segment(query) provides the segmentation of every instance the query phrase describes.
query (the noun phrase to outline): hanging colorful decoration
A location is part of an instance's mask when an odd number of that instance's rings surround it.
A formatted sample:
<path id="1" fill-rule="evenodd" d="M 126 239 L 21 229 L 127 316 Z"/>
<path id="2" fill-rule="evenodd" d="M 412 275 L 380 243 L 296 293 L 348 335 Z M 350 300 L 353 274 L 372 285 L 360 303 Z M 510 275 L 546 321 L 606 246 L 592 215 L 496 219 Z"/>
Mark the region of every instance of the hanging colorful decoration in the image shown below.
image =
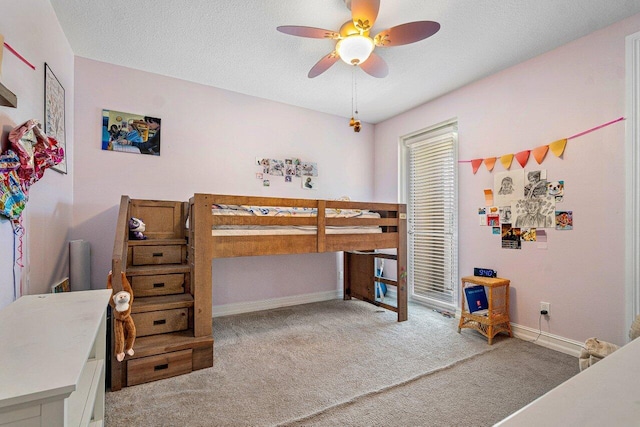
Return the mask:
<path id="1" fill-rule="evenodd" d="M 567 139 L 562 139 L 549 144 L 549 148 L 551 149 L 552 153 L 558 157 L 562 157 L 565 147 L 566 147 Z"/>
<path id="2" fill-rule="evenodd" d="M 516 159 L 523 169 L 524 168 L 528 161 L 530 153 L 530 150 L 527 150 L 516 153 L 515 155 Z"/>
<path id="3" fill-rule="evenodd" d="M 538 164 L 541 164 L 545 157 L 548 151 L 549 147 L 548 145 L 544 145 L 546 146 L 542 146 L 535 148 L 532 152 L 534 156 L 534 157 Z"/>
<path id="4" fill-rule="evenodd" d="M 491 172 L 493 169 L 495 165 L 497 159 L 496 157 L 493 157 L 489 158 L 485 158 L 484 161 L 486 167 L 489 172 Z"/>
<path id="5" fill-rule="evenodd" d="M 514 156 L 513 154 L 508 154 L 500 157 L 500 160 L 503 166 L 506 170 L 509 170 Z"/>
<path id="6" fill-rule="evenodd" d="M 618 122 L 625 120 L 624 116 L 566 138 L 555 141 L 549 144 L 538 147 L 532 150 L 523 150 L 515 154 L 506 154 L 499 157 L 501 163 L 505 170 L 509 170 L 511 166 L 514 156 L 523 169 L 527 163 L 531 152 L 538 164 L 542 163 L 549 149 L 557 157 L 562 157 L 568 140 L 574 139 Z M 486 158 L 467 160 L 459 160 L 458 163 L 471 163 L 473 174 L 476 174 L 481 164 L 484 162 L 489 172 L 493 171 L 497 157 L 488 157 Z"/>
<path id="7" fill-rule="evenodd" d="M 483 161 L 483 159 L 473 159 L 475 160 L 471 160 L 472 167 L 473 169 L 473 173 L 475 174 L 482 163 Z"/>

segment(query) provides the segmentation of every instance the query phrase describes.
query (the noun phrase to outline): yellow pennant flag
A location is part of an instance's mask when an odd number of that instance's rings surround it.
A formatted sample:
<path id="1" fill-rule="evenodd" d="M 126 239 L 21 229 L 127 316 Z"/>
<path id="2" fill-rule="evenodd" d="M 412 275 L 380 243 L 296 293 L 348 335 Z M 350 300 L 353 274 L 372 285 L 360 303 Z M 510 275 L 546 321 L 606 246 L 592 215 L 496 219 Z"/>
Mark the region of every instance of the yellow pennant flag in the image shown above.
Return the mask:
<path id="1" fill-rule="evenodd" d="M 500 160 L 504 168 L 508 170 L 510 168 L 514 155 L 512 154 L 508 154 L 500 157 Z"/>
<path id="2" fill-rule="evenodd" d="M 495 165 L 497 159 L 496 157 L 493 157 L 489 158 L 485 158 L 484 161 L 486 167 L 489 172 L 491 172 L 493 169 Z"/>
<path id="3" fill-rule="evenodd" d="M 563 139 L 555 141 L 550 144 L 549 143 L 549 147 L 555 156 L 556 155 L 557 157 L 561 157 L 565 149 L 567 141 L 567 139 Z"/>
<path id="4" fill-rule="evenodd" d="M 548 151 L 549 147 L 548 145 L 544 145 L 546 146 L 542 146 L 535 148 L 532 152 L 534 156 L 534 157 L 538 164 L 541 164 L 545 157 Z"/>

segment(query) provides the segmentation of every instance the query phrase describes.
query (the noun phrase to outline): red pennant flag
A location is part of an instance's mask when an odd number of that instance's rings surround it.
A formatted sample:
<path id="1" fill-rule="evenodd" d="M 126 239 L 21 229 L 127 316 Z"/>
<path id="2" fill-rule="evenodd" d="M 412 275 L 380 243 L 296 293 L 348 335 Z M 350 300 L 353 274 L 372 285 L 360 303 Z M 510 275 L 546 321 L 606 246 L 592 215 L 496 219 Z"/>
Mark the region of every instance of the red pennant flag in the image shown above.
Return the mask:
<path id="1" fill-rule="evenodd" d="M 530 153 L 530 150 L 526 150 L 515 154 L 515 156 L 518 162 L 521 166 L 523 168 L 524 168 L 528 161 Z"/>
<path id="2" fill-rule="evenodd" d="M 475 159 L 471 161 L 473 172 L 475 175 L 478 170 L 483 161 L 483 159 Z"/>

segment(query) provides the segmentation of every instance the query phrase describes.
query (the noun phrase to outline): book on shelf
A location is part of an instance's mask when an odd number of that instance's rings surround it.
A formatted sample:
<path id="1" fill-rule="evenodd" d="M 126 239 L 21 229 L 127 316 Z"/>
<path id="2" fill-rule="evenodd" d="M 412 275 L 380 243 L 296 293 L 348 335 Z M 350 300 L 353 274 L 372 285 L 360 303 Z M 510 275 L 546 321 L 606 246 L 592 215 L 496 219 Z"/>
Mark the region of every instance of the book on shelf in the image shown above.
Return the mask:
<path id="1" fill-rule="evenodd" d="M 473 314 L 478 315 L 488 315 L 488 302 L 484 286 L 479 285 L 477 286 L 472 286 L 464 288 L 465 297 L 467 304 L 468 311 Z"/>

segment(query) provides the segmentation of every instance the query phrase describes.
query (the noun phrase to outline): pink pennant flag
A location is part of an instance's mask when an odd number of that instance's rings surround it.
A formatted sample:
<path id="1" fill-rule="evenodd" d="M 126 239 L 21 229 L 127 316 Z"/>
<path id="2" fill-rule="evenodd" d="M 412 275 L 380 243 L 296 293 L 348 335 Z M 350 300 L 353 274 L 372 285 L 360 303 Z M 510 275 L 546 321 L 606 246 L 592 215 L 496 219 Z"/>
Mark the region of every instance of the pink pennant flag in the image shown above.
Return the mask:
<path id="1" fill-rule="evenodd" d="M 513 154 L 508 154 L 500 157 L 500 160 L 503 166 L 506 170 L 510 169 L 511 164 L 514 156 Z"/>
<path id="2" fill-rule="evenodd" d="M 530 154 L 530 150 L 525 150 L 515 154 L 515 156 L 518 162 L 521 166 L 523 169 L 527 163 Z"/>
<path id="3" fill-rule="evenodd" d="M 556 157 L 561 157 L 565 149 L 567 141 L 567 139 L 562 139 L 551 143 L 549 146 L 554 155 L 558 156 Z"/>
<path id="4" fill-rule="evenodd" d="M 485 158 L 484 161 L 486 167 L 489 172 L 491 172 L 493 169 L 495 165 L 497 159 L 496 157 L 493 157 L 489 158 Z"/>
<path id="5" fill-rule="evenodd" d="M 534 149 L 533 152 L 534 157 L 538 164 L 541 164 L 545 157 L 548 151 L 549 147 L 548 145 L 544 145 L 546 146 L 541 146 Z"/>
<path id="6" fill-rule="evenodd" d="M 482 163 L 483 159 L 475 159 L 471 161 L 473 173 L 475 175 L 479 168 Z"/>

